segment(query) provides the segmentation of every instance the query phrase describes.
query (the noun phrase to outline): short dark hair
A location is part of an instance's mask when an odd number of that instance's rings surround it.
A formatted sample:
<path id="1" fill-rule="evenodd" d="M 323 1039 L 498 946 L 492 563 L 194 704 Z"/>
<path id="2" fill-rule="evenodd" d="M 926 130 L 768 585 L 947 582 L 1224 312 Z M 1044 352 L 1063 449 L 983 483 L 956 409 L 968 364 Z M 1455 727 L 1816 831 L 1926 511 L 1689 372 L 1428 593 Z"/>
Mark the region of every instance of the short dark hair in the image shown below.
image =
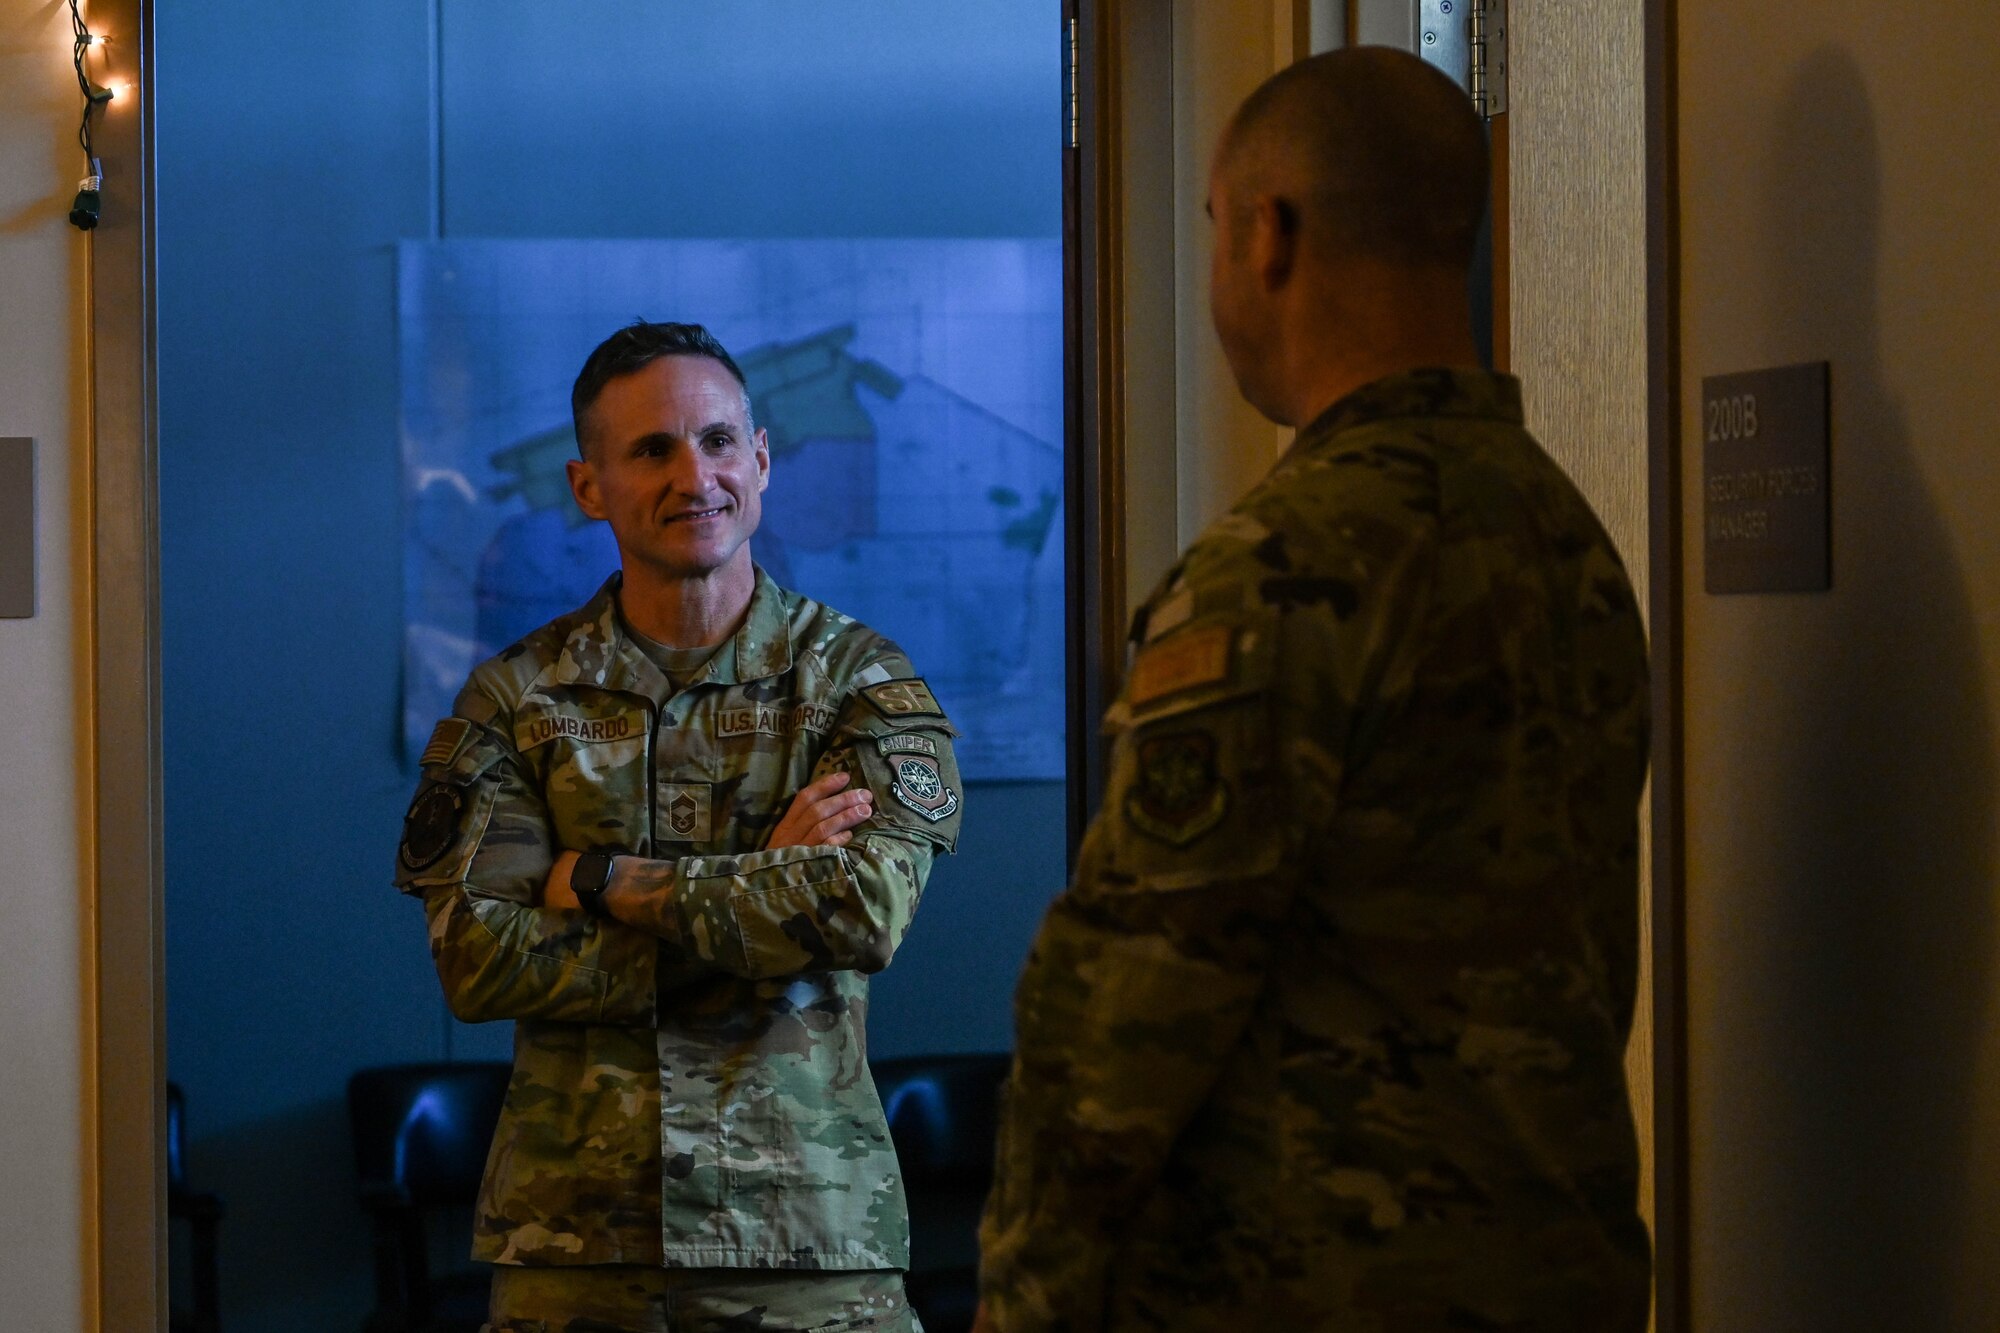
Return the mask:
<path id="1" fill-rule="evenodd" d="M 1409 265 L 1463 267 L 1470 262 L 1486 211 L 1490 166 L 1484 126 L 1468 95 L 1446 76 L 1409 53 L 1378 47 L 1351 47 L 1311 57 L 1274 74 L 1243 103 L 1226 131 L 1224 155 L 1289 165 L 1293 188 L 1304 188 L 1308 226 L 1316 222 L 1333 244 L 1353 255 Z"/>
<path id="2" fill-rule="evenodd" d="M 573 386 L 571 397 L 572 416 L 580 455 L 584 452 L 583 416 L 611 380 L 634 372 L 665 356 L 695 356 L 709 358 L 721 364 L 743 388 L 747 404 L 749 395 L 745 374 L 720 342 L 702 324 L 649 321 L 640 319 L 612 334 L 590 352 Z"/>

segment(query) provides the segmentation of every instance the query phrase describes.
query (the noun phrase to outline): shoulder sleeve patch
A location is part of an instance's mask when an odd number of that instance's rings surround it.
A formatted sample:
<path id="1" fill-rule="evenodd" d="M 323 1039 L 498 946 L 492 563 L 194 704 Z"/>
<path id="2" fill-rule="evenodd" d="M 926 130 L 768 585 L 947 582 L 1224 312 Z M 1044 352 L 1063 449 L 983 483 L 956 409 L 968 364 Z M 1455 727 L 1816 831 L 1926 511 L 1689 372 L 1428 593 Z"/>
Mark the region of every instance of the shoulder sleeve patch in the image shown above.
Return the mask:
<path id="1" fill-rule="evenodd" d="M 1189 846 L 1222 823 L 1231 806 L 1231 785 L 1220 772 L 1217 737 L 1209 731 L 1190 729 L 1138 740 L 1134 775 L 1125 793 L 1123 811 L 1135 831 L 1176 848 Z"/>
<path id="2" fill-rule="evenodd" d="M 443 857 L 458 836 L 467 805 L 462 790 L 446 783 L 428 782 L 417 794 L 405 816 L 403 837 L 399 850 L 399 858 L 404 868 L 412 873 L 428 869 Z"/>
<path id="3" fill-rule="evenodd" d="M 945 718 L 945 713 L 921 677 L 886 681 L 862 687 L 860 692 L 879 713 L 892 720 L 921 717 Z"/>
<path id="4" fill-rule="evenodd" d="M 1129 677 L 1128 701 L 1135 708 L 1174 694 L 1229 681 L 1232 670 L 1234 630 L 1225 624 L 1173 633 L 1146 645 L 1137 656 Z"/>
<path id="5" fill-rule="evenodd" d="M 449 715 L 438 723 L 420 757 L 419 764 L 425 767 L 451 765 L 471 740 L 475 731 L 473 724 L 463 718 Z"/>

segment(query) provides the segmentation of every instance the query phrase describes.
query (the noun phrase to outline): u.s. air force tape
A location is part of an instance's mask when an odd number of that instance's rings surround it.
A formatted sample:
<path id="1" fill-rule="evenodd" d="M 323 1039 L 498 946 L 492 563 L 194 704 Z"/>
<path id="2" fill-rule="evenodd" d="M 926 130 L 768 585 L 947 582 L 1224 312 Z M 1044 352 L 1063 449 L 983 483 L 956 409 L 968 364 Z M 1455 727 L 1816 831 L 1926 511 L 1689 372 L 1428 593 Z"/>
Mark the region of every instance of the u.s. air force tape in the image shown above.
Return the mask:
<path id="1" fill-rule="evenodd" d="M 407 870 L 421 871 L 436 863 L 450 847 L 457 836 L 465 805 L 462 791 L 448 783 L 427 783 L 414 799 L 405 817 L 403 835 L 399 856 Z"/>

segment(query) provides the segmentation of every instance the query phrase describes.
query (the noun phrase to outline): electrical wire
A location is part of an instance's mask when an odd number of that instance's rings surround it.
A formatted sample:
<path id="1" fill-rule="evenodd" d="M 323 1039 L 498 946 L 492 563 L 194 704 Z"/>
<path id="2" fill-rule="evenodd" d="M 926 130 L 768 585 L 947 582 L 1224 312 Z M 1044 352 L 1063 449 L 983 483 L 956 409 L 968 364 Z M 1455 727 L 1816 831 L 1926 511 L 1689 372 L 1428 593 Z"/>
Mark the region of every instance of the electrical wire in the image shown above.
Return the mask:
<path id="1" fill-rule="evenodd" d="M 73 64 L 81 93 L 84 99 L 84 108 L 78 133 L 79 144 L 87 161 L 94 170 L 96 161 L 92 141 L 92 122 L 97 108 L 110 97 L 109 90 L 101 88 L 90 79 L 87 68 L 87 54 L 98 40 L 89 30 L 82 16 L 80 0 L 68 0 L 73 32 Z"/>
<path id="2" fill-rule="evenodd" d="M 87 66 L 88 52 L 102 41 L 89 30 L 82 16 L 80 0 L 68 0 L 73 32 L 73 65 L 83 99 L 83 110 L 77 139 L 86 159 L 86 170 L 69 216 L 72 225 L 85 232 L 95 229 L 101 210 L 102 169 L 93 147 L 93 120 L 98 108 L 112 99 L 113 91 L 97 84 L 90 78 Z"/>

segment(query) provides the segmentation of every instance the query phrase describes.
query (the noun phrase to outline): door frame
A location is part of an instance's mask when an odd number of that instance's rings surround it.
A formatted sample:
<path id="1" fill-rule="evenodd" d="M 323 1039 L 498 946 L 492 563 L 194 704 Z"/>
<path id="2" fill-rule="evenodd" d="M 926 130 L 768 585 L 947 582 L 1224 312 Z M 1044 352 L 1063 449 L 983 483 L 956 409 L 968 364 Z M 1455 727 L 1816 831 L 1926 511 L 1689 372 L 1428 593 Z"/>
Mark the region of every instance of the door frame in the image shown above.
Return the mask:
<path id="1" fill-rule="evenodd" d="M 1662 1333 L 1692 1333 L 1685 903 L 1683 688 L 1682 369 L 1680 355 L 1680 202 L 1678 160 L 1678 0 L 1644 0 L 1644 56 L 1649 586 L 1647 590 L 1652 673 L 1651 904 L 1650 924 L 1652 977 L 1655 1327 Z"/>
<path id="2" fill-rule="evenodd" d="M 153 209 L 153 0 L 92 0 L 93 24 L 128 37 L 113 47 L 135 94 L 124 114 L 107 116 L 96 133 L 105 170 L 103 222 L 87 241 L 87 561 L 83 587 L 86 820 L 83 1232 L 87 1327 L 103 1330 L 165 1329 L 167 1273 L 160 628 Z M 1154 262 L 1176 239 L 1158 213 L 1177 185 L 1173 37 L 1160 33 L 1164 7 L 1123 0 L 1063 0 L 1076 25 L 1077 146 L 1065 149 L 1066 338 L 1072 844 L 1103 783 L 1095 726 L 1122 673 L 1125 609 L 1183 534 L 1175 512 L 1183 485 L 1174 378 L 1189 349 L 1177 346 L 1175 272 Z M 1685 943 L 1682 932 L 1680 394 L 1675 0 L 1644 0 L 1648 536 L 1655 731 L 1651 820 L 1656 1326 L 1668 1333 L 1689 1329 Z M 1302 47 L 1328 0 L 1273 0 L 1268 15 L 1274 66 Z"/>
<path id="3" fill-rule="evenodd" d="M 1062 0 L 1064 34 L 1063 189 L 1065 439 L 1065 547 L 1067 671 L 1066 725 L 1068 862 L 1073 870 L 1086 826 L 1103 792 L 1107 754 L 1099 739 L 1098 720 L 1116 693 L 1121 662 L 1125 610 L 1123 337 L 1118 317 L 1122 288 L 1121 118 L 1103 111 L 1119 103 L 1122 63 L 1115 31 L 1121 0 Z"/>
<path id="4" fill-rule="evenodd" d="M 84 877 L 84 1272 L 86 1325 L 101 1330 L 165 1329 L 167 1301 L 167 1193 L 160 637 L 153 152 L 154 82 L 153 0 L 91 0 L 91 29 L 111 37 L 105 59 L 130 90 L 97 121 L 93 140 L 103 166 L 102 221 L 87 236 L 84 356 L 89 387 L 81 462 L 86 474 L 87 564 L 79 581 L 87 683 L 82 699 L 86 859 Z"/>

